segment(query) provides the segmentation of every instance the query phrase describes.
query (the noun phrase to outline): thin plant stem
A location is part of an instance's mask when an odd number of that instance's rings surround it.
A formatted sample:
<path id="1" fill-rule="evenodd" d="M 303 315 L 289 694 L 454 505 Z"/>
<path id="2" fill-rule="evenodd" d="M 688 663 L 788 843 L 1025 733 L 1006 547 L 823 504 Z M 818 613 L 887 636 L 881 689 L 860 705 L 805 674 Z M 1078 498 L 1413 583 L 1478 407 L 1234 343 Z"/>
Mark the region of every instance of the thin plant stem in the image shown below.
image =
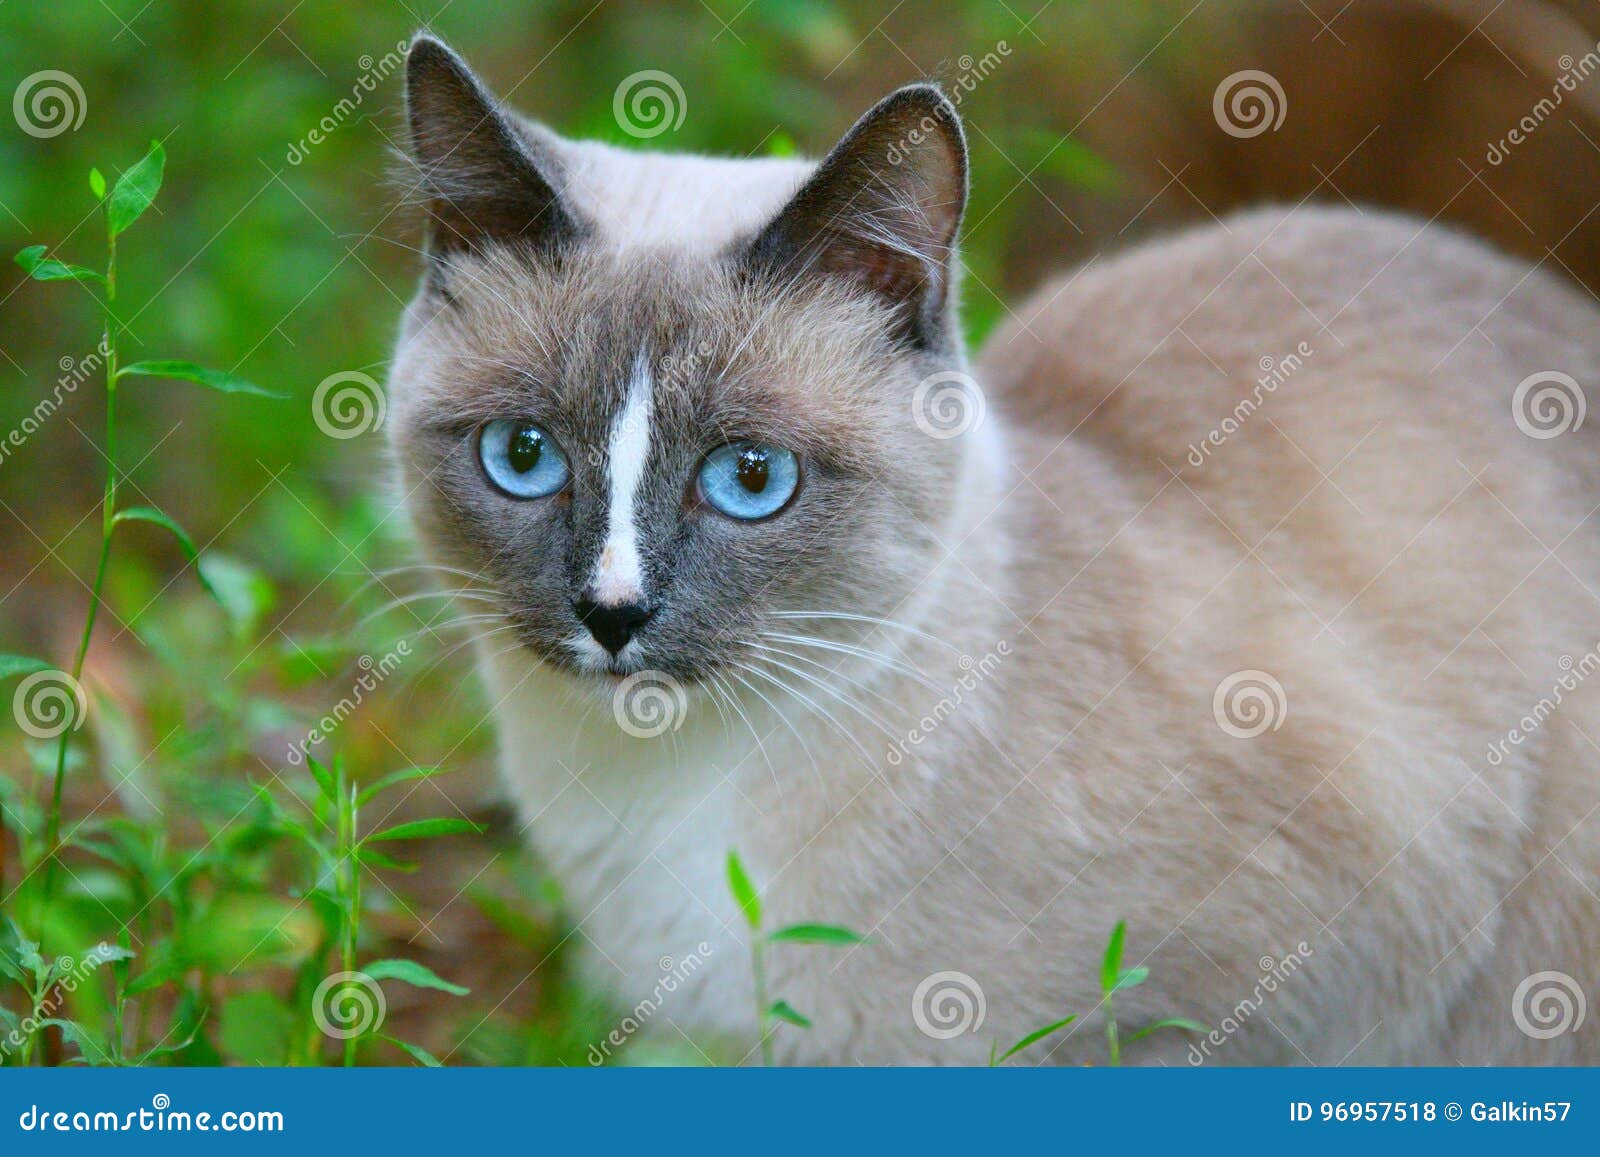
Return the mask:
<path id="1" fill-rule="evenodd" d="M 767 1068 L 774 1065 L 765 962 L 765 946 L 759 930 L 755 928 L 752 932 L 752 972 L 762 1061 Z"/>
<path id="2" fill-rule="evenodd" d="M 103 492 L 100 552 L 84 627 L 71 671 L 73 685 L 79 685 L 102 599 L 115 523 L 117 493 L 116 442 L 116 390 L 118 363 L 118 327 L 114 312 L 116 296 L 116 236 L 110 229 L 108 217 L 108 251 L 104 305 L 106 364 L 106 414 L 105 437 L 106 477 Z M 72 726 L 62 731 L 57 745 L 55 775 L 45 837 L 46 866 L 40 917 L 41 938 L 55 888 L 60 852 L 59 844 L 67 753 Z"/>

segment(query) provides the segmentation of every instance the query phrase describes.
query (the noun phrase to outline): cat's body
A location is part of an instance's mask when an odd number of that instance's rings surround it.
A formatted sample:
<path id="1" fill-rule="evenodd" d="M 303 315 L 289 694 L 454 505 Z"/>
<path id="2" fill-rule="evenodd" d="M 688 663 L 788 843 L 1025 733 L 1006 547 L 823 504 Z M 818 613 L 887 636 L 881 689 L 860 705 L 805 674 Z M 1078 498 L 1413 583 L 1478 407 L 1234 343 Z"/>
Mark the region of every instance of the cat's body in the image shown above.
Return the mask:
<path id="1" fill-rule="evenodd" d="M 932 437 L 913 420 L 913 386 L 966 369 L 957 343 L 910 330 L 880 362 L 858 300 L 809 283 L 773 298 L 675 270 L 724 263 L 816 177 L 805 163 L 668 160 L 534 138 L 582 219 L 557 257 L 510 259 L 489 245 L 447 252 L 447 292 L 426 289 L 409 316 L 394 389 L 403 478 L 431 552 L 492 588 L 537 603 L 535 581 L 648 585 L 655 625 L 609 659 L 552 609 L 506 613 L 520 645 L 487 634 L 480 650 L 501 733 L 505 778 L 532 840 L 563 882 L 596 979 L 632 1006 L 692 954 L 695 974 L 645 1015 L 654 1028 L 751 1039 L 753 1015 L 743 924 L 723 878 L 725 854 L 736 849 L 765 893 L 768 928 L 799 920 L 844 924 L 872 937 L 854 948 L 778 945 L 769 950 L 770 989 L 815 1022 L 775 1033 L 780 1057 L 812 1062 L 970 1063 L 1069 1013 L 1081 1019 L 1026 1059 L 1104 1061 L 1100 957 L 1114 923 L 1128 922 L 1126 961 L 1151 975 L 1115 998 L 1124 1034 L 1172 1015 L 1220 1026 L 1216 1039 L 1166 1029 L 1128 1047 L 1127 1060 L 1159 1063 L 1568 1062 L 1600 1059 L 1593 1022 L 1542 1039 L 1512 998 L 1533 973 L 1562 972 L 1593 996 L 1600 945 L 1600 687 L 1583 658 L 1600 643 L 1600 539 L 1586 519 L 1600 499 L 1590 428 L 1534 439 L 1513 420 L 1512 393 L 1536 371 L 1600 382 L 1600 313 L 1574 292 L 1441 229 L 1375 214 L 1309 209 L 1240 217 L 1103 262 L 1047 289 L 989 341 L 978 370 L 988 414 L 958 437 Z M 671 423 L 695 428 L 660 382 L 686 357 L 801 397 L 817 434 L 800 506 L 736 528 L 675 497 L 702 450 L 673 465 Z M 476 495 L 454 430 L 524 406 L 517 389 L 534 392 L 532 412 L 556 437 L 600 448 L 558 496 L 515 507 Z M 647 739 L 622 726 L 619 676 L 666 670 L 668 725 Z M 697 627 L 740 658 L 695 669 L 666 643 L 725 582 L 734 587 Z M 583 506 L 586 489 L 661 517 L 630 528 Z M 540 385 L 468 387 L 450 378 L 527 366 Z M 1503 740 L 1565 676 L 1575 685 L 1515 743 Z M 853 253 L 845 271 L 896 289 L 896 270 Z M 760 394 L 723 399 L 719 429 L 764 403 Z M 837 447 L 854 434 L 877 454 L 862 466 Z M 549 387 L 552 363 L 586 383 Z"/>

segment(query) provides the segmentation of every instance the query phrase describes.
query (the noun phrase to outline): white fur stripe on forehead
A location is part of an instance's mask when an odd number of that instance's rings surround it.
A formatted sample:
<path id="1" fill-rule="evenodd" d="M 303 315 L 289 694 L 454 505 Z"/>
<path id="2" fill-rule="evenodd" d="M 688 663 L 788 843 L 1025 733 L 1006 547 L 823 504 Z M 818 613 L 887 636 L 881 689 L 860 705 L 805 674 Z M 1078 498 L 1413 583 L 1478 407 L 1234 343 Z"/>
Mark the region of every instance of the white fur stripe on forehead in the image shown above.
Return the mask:
<path id="1" fill-rule="evenodd" d="M 645 602 L 644 578 L 636 522 L 636 497 L 645 469 L 649 446 L 652 405 L 652 383 L 647 360 L 641 352 L 634 367 L 625 403 L 614 419 L 608 442 L 609 507 L 607 537 L 597 562 L 592 587 L 595 602 L 611 605 Z"/>

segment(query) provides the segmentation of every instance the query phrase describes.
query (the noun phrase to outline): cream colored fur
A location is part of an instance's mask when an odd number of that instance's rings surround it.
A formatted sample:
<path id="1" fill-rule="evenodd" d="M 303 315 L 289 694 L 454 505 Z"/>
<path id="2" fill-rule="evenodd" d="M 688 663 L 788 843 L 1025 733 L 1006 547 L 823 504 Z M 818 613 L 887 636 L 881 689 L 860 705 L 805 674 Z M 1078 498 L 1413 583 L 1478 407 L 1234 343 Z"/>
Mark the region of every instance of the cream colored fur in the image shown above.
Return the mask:
<path id="1" fill-rule="evenodd" d="M 1529 1037 L 1513 1019 L 1513 993 L 1531 973 L 1563 971 L 1600 999 L 1600 687 L 1585 681 L 1496 765 L 1486 755 L 1600 639 L 1600 451 L 1588 425 L 1549 440 L 1526 436 L 1513 420 L 1512 393 L 1528 374 L 1556 369 L 1591 387 L 1600 380 L 1600 312 L 1578 292 L 1436 225 L 1367 212 L 1305 208 L 1254 213 L 1110 257 L 1045 289 L 990 340 L 979 363 L 988 418 L 958 442 L 965 477 L 936 532 L 948 553 L 892 616 L 910 629 L 864 629 L 859 640 L 917 671 L 916 678 L 843 655 L 834 688 L 881 717 L 884 729 L 811 687 L 812 703 L 741 698 L 754 733 L 695 691 L 682 729 L 645 742 L 617 730 L 608 687 L 585 687 L 515 651 L 486 661 L 502 731 L 506 777 L 536 843 L 564 880 L 596 977 L 630 1003 L 649 994 L 668 959 L 711 946 L 710 965 L 654 1015 L 652 1029 L 752 1039 L 741 924 L 721 878 L 725 851 L 737 847 L 767 894 L 771 921 L 828 920 L 871 934 L 865 947 L 775 947 L 771 989 L 815 1019 L 812 1030 L 779 1029 L 780 1056 L 803 1062 L 967 1063 L 1071 1012 L 1079 1022 L 1025 1060 L 1104 1061 L 1098 961 L 1111 927 L 1128 921 L 1127 964 L 1148 966 L 1151 980 L 1116 1000 L 1125 1030 L 1171 1015 L 1236 1025 L 1206 1063 L 1556 1063 L 1600 1060 L 1600 1013 L 1552 1040 Z M 781 206 L 806 169 L 664 158 L 658 186 L 600 146 L 576 146 L 586 206 L 640 242 L 705 253 Z M 929 975 L 964 972 L 984 993 L 982 1027 L 942 1040 L 919 1029 L 912 996 Z M 1217 686 L 1241 670 L 1271 674 L 1287 704 L 1276 729 L 1238 739 L 1213 716 Z M 1201 1038 L 1166 1030 L 1128 1048 L 1132 1062 L 1186 1064 Z M 1189 452 L 1255 394 L 1261 404 L 1195 466 Z M 1298 970 L 1241 1016 L 1266 967 L 1294 954 Z M 1304 344 L 1311 352 L 1268 393 L 1256 381 Z M 853 744 L 818 722 L 817 706 L 850 728 Z"/>

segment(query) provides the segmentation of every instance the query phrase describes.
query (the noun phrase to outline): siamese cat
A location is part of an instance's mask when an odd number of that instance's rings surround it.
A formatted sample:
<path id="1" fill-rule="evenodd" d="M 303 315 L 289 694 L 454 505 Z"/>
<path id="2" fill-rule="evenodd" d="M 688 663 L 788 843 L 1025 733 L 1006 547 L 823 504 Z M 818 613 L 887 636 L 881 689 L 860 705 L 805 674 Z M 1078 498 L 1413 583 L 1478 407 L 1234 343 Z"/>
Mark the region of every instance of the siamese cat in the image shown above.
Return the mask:
<path id="1" fill-rule="evenodd" d="M 768 944 L 766 988 L 813 1022 L 771 1031 L 778 1058 L 792 1063 L 978 1063 L 1043 1024 L 1078 1018 L 1015 1062 L 1105 1063 L 1102 959 L 1112 928 L 1126 921 L 1125 981 L 1113 1004 L 1129 1064 L 1575 1063 L 1600 1059 L 1600 837 L 1600 463 L 1584 392 L 1600 385 L 1600 310 L 1571 286 L 1434 223 L 1307 205 L 1248 213 L 1091 263 L 1022 304 L 970 364 L 957 322 L 958 237 L 967 191 L 967 150 L 956 110 L 934 85 L 910 85 L 873 106 L 820 162 L 668 155 L 566 140 L 505 110 L 448 47 L 423 35 L 411 46 L 406 75 L 414 196 L 427 208 L 426 275 L 406 313 L 388 391 L 399 486 L 430 561 L 477 607 L 477 655 L 499 733 L 505 784 L 533 845 L 563 882 L 594 979 L 663 1031 L 754 1044 L 748 925 L 724 878 L 734 850 L 764 896 L 763 932 L 801 921 L 845 926 L 867 938 L 857 945 Z"/>

